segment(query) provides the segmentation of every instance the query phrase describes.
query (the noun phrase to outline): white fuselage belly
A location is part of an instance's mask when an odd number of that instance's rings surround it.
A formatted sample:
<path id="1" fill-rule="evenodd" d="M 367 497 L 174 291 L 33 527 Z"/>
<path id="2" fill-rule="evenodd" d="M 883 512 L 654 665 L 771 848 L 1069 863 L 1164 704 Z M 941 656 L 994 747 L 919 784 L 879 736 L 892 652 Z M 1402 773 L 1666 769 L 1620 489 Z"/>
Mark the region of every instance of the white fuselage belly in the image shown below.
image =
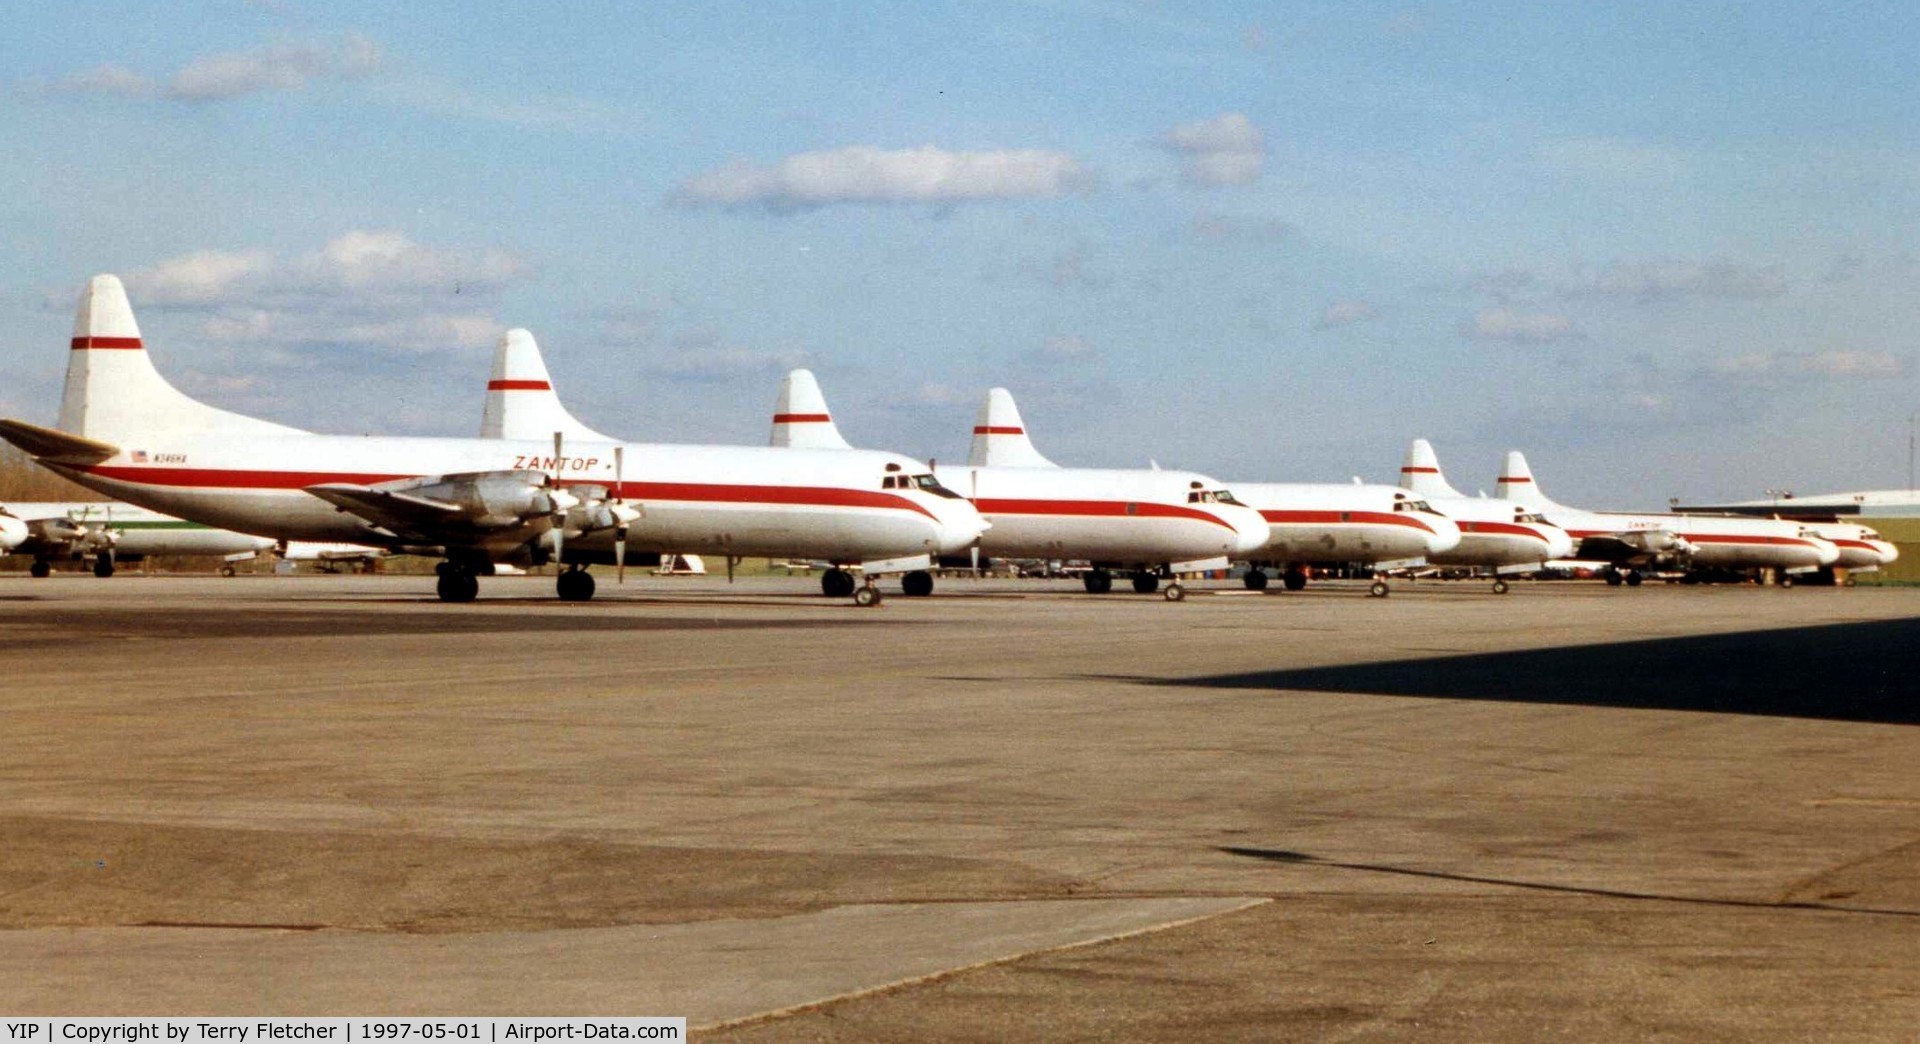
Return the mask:
<path id="1" fill-rule="evenodd" d="M 1086 560 L 1099 563 L 1162 564 L 1238 556 L 1259 537 L 1259 521 L 1248 508 L 1224 504 L 1186 503 L 1192 479 L 1187 473 L 1097 469 L 965 466 L 939 468 L 936 472 L 942 483 L 970 498 L 990 526 L 979 542 L 983 552 L 1000 557 Z"/>
<path id="2" fill-rule="evenodd" d="M 1455 522 L 1460 531 L 1460 543 L 1453 548 L 1428 555 L 1429 562 L 1444 566 L 1501 567 L 1539 564 L 1568 555 L 1573 547 L 1570 536 L 1556 527 L 1529 521 L 1515 521 L 1516 507 L 1513 502 L 1495 498 L 1429 497 L 1428 504 Z"/>
<path id="3" fill-rule="evenodd" d="M 1768 568 L 1799 569 L 1831 564 L 1836 551 L 1828 542 L 1801 535 L 1794 524 L 1765 520 L 1648 514 L 1644 515 L 1589 512 L 1554 508 L 1544 512 L 1550 521 L 1567 529 L 1576 541 L 1637 533 L 1672 533 L 1688 543 L 1687 559 L 1694 567 L 1738 570 Z M 1576 545 L 1576 554 L 1585 556 Z"/>
<path id="4" fill-rule="evenodd" d="M 1431 557 L 1444 547 L 1452 547 L 1458 537 L 1454 524 L 1425 511 L 1395 511 L 1391 488 L 1301 483 L 1266 484 L 1238 482 L 1232 486 L 1236 494 L 1258 510 L 1270 529 L 1268 544 L 1255 555 L 1259 560 L 1277 563 L 1384 562 Z"/>
<path id="5" fill-rule="evenodd" d="M 804 451 L 744 447 L 664 446 L 627 445 L 622 495 L 642 516 L 630 525 L 630 550 L 805 556 L 847 561 L 960 550 L 973 538 L 966 525 L 943 526 L 941 515 L 960 502 L 917 490 L 881 490 L 883 467 L 895 455 L 843 450 L 828 460 Z M 371 485 L 407 478 L 489 471 L 553 469 L 551 444 L 495 440 L 298 435 L 240 440 L 173 438 L 84 469 L 62 469 L 77 481 L 111 496 L 201 522 L 289 540 L 397 545 L 366 522 L 304 491 L 304 486 L 337 482 Z M 615 485 L 611 443 L 569 446 L 558 470 L 560 483 Z M 582 550 L 611 548 L 612 532 L 596 530 L 573 544 Z"/>

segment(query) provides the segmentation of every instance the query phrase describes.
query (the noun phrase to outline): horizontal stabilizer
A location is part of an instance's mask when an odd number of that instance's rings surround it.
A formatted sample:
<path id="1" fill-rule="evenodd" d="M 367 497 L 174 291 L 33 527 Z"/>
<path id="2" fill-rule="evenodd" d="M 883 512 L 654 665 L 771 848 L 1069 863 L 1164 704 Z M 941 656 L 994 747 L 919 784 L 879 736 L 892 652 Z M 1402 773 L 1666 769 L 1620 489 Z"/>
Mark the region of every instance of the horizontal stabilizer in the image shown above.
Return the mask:
<path id="1" fill-rule="evenodd" d="M 35 458 L 58 463 L 81 464 L 95 464 L 119 453 L 119 447 L 108 443 L 25 422 L 9 419 L 0 421 L 0 436 Z"/>

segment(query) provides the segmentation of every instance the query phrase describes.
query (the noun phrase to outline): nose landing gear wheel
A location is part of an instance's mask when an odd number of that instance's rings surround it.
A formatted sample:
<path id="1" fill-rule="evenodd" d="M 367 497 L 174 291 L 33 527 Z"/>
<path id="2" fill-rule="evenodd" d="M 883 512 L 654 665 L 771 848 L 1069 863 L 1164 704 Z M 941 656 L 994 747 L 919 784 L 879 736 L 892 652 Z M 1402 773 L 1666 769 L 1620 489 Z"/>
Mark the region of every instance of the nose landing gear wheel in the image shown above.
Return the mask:
<path id="1" fill-rule="evenodd" d="M 881 593 L 878 588 L 871 585 L 861 587 L 853 593 L 853 599 L 856 605 L 863 607 L 869 607 L 879 604 L 882 599 Z"/>
<path id="2" fill-rule="evenodd" d="M 1166 600 L 1170 602 L 1178 602 L 1183 600 L 1185 596 L 1184 588 L 1179 583 L 1172 583 L 1167 586 L 1163 593 Z"/>
<path id="3" fill-rule="evenodd" d="M 560 573 L 556 581 L 557 596 L 564 601 L 589 601 L 593 596 L 596 584 L 591 574 L 582 569 L 573 568 Z"/>
<path id="4" fill-rule="evenodd" d="M 1792 574 L 1783 573 L 1778 577 L 1777 586 L 1783 589 L 1791 589 L 1795 584 L 1795 580 Z"/>
<path id="5" fill-rule="evenodd" d="M 1509 585 L 1503 580 L 1495 580 L 1492 585 L 1492 590 L 1495 595 L 1503 595 L 1509 593 Z"/>
<path id="6" fill-rule="evenodd" d="M 448 569 L 441 572 L 436 587 L 438 597 L 442 602 L 457 603 L 471 602 L 476 599 L 478 591 L 478 578 L 468 571 Z"/>
<path id="7" fill-rule="evenodd" d="M 1149 594 L 1157 590 L 1159 586 L 1159 578 L 1151 574 L 1142 573 L 1132 576 L 1132 586 L 1136 593 Z"/>
<path id="8" fill-rule="evenodd" d="M 1378 598 L 1387 597 L 1390 592 L 1389 586 L 1383 581 L 1375 580 L 1369 588 L 1369 596 Z"/>

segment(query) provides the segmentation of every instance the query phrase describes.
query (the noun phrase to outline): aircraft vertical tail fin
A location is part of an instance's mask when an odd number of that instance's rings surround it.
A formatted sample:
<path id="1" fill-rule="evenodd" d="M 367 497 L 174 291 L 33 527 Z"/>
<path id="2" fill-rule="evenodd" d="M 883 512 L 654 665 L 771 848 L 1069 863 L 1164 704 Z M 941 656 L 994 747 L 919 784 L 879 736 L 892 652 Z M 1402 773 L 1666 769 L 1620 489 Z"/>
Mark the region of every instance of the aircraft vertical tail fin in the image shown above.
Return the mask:
<path id="1" fill-rule="evenodd" d="M 595 431 L 578 420 L 561 404 L 536 341 L 527 329 L 517 328 L 507 331 L 497 343 L 484 411 L 481 435 L 487 438 L 526 439 L 550 439 L 557 431 L 572 439 L 615 442 L 622 441 Z"/>
<path id="2" fill-rule="evenodd" d="M 1542 506 L 1550 506 L 1554 503 L 1546 497 L 1535 481 L 1526 459 L 1521 451 L 1509 451 L 1496 484 L 1495 495 L 1500 498 L 1525 501 Z"/>
<path id="3" fill-rule="evenodd" d="M 968 463 L 976 467 L 1058 467 L 1034 448 L 1010 391 L 1003 388 L 993 388 L 987 393 L 974 427 Z"/>
<path id="4" fill-rule="evenodd" d="M 158 372 L 146 350 L 122 281 L 109 273 L 94 276 L 81 296 L 74 323 L 63 395 L 57 426 L 60 430 L 92 439 L 121 444 L 142 443 L 153 436 L 179 433 L 252 435 L 293 433 L 296 429 L 225 411 L 200 402 L 179 391 Z"/>
<path id="5" fill-rule="evenodd" d="M 1423 497 L 1461 498 L 1465 495 L 1453 488 L 1445 479 L 1432 446 L 1426 439 L 1414 439 L 1409 445 L 1400 473 L 1399 486 Z"/>
<path id="6" fill-rule="evenodd" d="M 844 449 L 852 447 L 837 429 L 815 376 L 807 369 L 795 369 L 782 380 L 776 403 L 771 432 L 770 445 L 777 447 Z"/>

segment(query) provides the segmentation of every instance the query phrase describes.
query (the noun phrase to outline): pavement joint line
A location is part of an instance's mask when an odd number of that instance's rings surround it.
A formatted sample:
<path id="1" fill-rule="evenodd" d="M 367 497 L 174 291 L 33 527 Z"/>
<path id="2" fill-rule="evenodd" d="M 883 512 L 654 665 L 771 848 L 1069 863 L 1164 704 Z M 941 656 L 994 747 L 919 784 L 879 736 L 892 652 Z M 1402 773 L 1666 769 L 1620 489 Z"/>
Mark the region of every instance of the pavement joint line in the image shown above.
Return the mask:
<path id="1" fill-rule="evenodd" d="M 1270 896 L 1231 896 L 1245 900 L 1237 906 L 1064 944 L 1009 954 L 783 1007 L 688 1028 L 689 1032 L 709 1032 L 774 1021 L 807 1013 L 830 1005 L 935 982 L 967 972 L 1011 963 L 1033 957 L 1060 953 L 1176 929 L 1215 918 L 1238 913 L 1275 902 Z M 1162 898 L 1230 898 L 1202 896 L 1168 896 Z"/>

